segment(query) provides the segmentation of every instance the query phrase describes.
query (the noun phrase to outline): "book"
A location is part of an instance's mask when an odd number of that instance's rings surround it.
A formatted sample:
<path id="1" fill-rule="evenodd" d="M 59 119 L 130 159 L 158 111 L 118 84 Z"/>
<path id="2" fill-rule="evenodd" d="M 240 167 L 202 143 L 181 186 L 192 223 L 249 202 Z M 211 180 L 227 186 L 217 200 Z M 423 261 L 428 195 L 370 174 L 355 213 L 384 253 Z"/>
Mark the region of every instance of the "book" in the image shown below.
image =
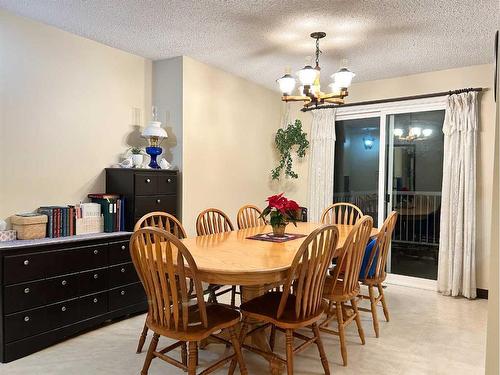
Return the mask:
<path id="1" fill-rule="evenodd" d="M 46 215 L 48 218 L 46 229 L 46 237 L 52 238 L 53 217 L 53 207 L 43 206 L 38 209 L 38 213 Z"/>
<path id="2" fill-rule="evenodd" d="M 116 214 L 115 210 L 116 210 L 116 198 L 91 198 L 94 203 L 98 203 L 101 207 L 101 211 L 104 217 L 104 232 L 114 232 L 114 219 Z"/>
<path id="3" fill-rule="evenodd" d="M 121 204 L 120 217 L 121 215 L 120 224 L 120 231 L 124 231 L 125 229 L 125 200 L 123 197 L 120 202 Z"/>

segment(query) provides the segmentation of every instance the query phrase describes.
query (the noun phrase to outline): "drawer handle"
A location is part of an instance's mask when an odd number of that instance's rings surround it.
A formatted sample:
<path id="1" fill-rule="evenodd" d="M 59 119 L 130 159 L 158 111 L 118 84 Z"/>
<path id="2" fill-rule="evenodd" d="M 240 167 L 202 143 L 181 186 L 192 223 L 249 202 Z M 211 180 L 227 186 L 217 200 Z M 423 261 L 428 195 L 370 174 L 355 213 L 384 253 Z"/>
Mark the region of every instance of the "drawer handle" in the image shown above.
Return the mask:
<path id="1" fill-rule="evenodd" d="M 172 179 L 168 178 L 167 181 L 167 183 L 171 183 L 172 181 Z"/>
<path id="2" fill-rule="evenodd" d="M 25 294 L 28 294 L 30 292 L 30 288 L 25 288 L 24 291 Z"/>
<path id="3" fill-rule="evenodd" d="M 64 279 L 61 283 L 63 286 L 67 285 L 67 281 L 65 280 Z"/>
<path id="4" fill-rule="evenodd" d="M 124 246 L 123 244 L 121 247 L 122 250 L 125 250 L 126 248 L 125 244 Z"/>
<path id="5" fill-rule="evenodd" d="M 94 279 L 98 279 L 99 275 L 98 277 L 98 274 L 94 274 L 93 277 Z"/>
<path id="6" fill-rule="evenodd" d="M 148 177 L 145 181 L 146 183 L 150 183 L 151 181 L 150 177 L 149 179 Z"/>
<path id="7" fill-rule="evenodd" d="M 121 273 L 125 273 L 126 269 L 125 268 L 121 268 L 121 271 L 120 269 Z"/>
<path id="8" fill-rule="evenodd" d="M 93 303 L 97 303 L 98 301 L 97 297 L 96 299 L 95 297 L 93 300 Z"/>
<path id="9" fill-rule="evenodd" d="M 61 309 L 62 312 L 65 312 L 66 311 L 66 307 L 64 305 Z"/>
<path id="10" fill-rule="evenodd" d="M 30 318 L 29 316 L 25 316 L 24 319 L 25 322 L 27 322 L 31 319 Z"/>
<path id="11" fill-rule="evenodd" d="M 125 291 L 123 289 L 120 293 L 122 296 L 125 295 Z"/>
<path id="12" fill-rule="evenodd" d="M 93 252 L 96 256 L 99 252 L 97 249 L 93 251 Z"/>
<path id="13" fill-rule="evenodd" d="M 26 266 L 29 265 L 29 260 L 24 260 L 23 264 Z"/>
<path id="14" fill-rule="evenodd" d="M 162 200 L 158 199 L 157 198 L 156 203 L 161 203 L 161 201 Z"/>

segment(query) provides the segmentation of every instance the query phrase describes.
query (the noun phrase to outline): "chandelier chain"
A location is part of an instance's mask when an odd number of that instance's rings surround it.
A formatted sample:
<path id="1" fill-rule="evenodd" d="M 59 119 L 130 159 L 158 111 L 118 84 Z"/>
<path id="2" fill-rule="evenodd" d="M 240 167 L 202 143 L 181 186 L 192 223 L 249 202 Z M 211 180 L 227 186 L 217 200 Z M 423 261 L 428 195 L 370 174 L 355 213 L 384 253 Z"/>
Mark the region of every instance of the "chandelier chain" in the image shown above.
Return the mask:
<path id="1" fill-rule="evenodd" d="M 319 66 L 319 57 L 322 52 L 319 47 L 319 38 L 316 38 L 316 68 L 320 67 Z"/>

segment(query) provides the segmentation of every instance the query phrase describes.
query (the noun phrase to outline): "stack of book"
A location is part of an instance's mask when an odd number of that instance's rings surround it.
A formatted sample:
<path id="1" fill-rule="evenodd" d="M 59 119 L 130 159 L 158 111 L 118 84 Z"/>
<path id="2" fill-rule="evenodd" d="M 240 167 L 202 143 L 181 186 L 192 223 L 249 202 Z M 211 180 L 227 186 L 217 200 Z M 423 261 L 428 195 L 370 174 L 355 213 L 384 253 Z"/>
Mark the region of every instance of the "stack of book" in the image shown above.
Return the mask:
<path id="1" fill-rule="evenodd" d="M 124 222 L 124 201 L 120 195 L 114 194 L 89 194 L 88 196 L 93 203 L 98 203 L 101 207 L 101 211 L 104 217 L 104 232 L 113 232 L 120 231 L 124 230 L 125 223 Z"/>
<path id="2" fill-rule="evenodd" d="M 80 208 L 76 206 L 43 206 L 38 209 L 38 213 L 46 215 L 48 217 L 47 226 L 47 231 L 46 236 L 52 238 L 70 236 L 76 234 L 76 225 L 75 227 L 76 212 L 80 210 Z"/>

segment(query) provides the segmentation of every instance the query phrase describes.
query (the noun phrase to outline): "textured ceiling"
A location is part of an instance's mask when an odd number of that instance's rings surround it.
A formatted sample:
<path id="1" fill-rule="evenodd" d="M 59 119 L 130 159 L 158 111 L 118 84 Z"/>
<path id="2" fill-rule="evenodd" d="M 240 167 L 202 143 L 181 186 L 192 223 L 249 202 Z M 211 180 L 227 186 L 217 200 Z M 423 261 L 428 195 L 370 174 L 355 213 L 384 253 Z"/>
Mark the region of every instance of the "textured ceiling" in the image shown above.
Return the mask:
<path id="1" fill-rule="evenodd" d="M 498 24 L 499 0 L 363 0 L 295 1 L 273 0 L 247 1 L 185 0 L 181 1 L 101 0 L 31 0 L 0 0 L 0 7 L 117 48 L 156 60 L 182 55 L 190 56 L 269 87 L 275 87 L 275 79 L 282 75 L 285 66 L 291 66 L 294 71 L 303 66 L 305 57 L 314 53 L 314 41 L 308 35 L 314 31 L 324 31 L 328 34 L 321 44 L 323 53 L 321 58 L 322 76 L 333 73 L 344 59 L 348 59 L 349 68 L 357 73 L 355 80 L 359 81 L 385 78 L 435 70 L 493 62 L 494 31 Z"/>

